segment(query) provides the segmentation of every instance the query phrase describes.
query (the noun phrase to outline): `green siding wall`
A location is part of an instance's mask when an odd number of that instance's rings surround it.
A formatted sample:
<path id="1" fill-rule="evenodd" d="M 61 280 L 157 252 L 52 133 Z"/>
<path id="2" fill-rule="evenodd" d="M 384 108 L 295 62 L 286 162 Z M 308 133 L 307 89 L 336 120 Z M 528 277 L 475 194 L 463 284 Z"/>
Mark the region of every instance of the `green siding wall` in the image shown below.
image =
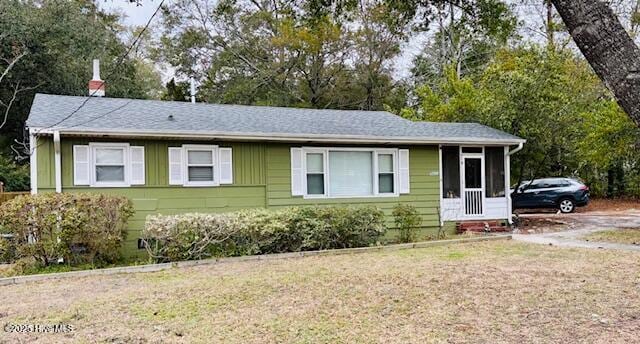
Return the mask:
<path id="1" fill-rule="evenodd" d="M 410 194 L 392 197 L 345 198 L 339 199 L 307 199 L 291 196 L 290 149 L 292 145 L 271 145 L 267 151 L 267 205 L 273 208 L 291 206 L 320 204 L 325 205 L 368 204 L 380 207 L 386 214 L 390 214 L 394 206 L 400 202 L 410 204 L 416 207 L 423 219 L 423 226 L 428 227 L 438 227 L 437 209 L 439 205 L 438 151 L 436 146 L 410 147 Z"/>
<path id="2" fill-rule="evenodd" d="M 130 232 L 125 247 L 125 253 L 129 255 L 144 254 L 135 248 L 146 217 L 151 214 L 175 214 L 189 212 L 226 212 L 247 208 L 266 207 L 275 209 L 288 206 L 312 205 L 367 204 L 380 207 L 386 214 L 390 214 L 394 206 L 400 202 L 412 204 L 418 209 L 423 219 L 423 236 L 431 235 L 437 230 L 438 222 L 437 210 L 439 205 L 438 164 L 438 152 L 436 146 L 422 146 L 410 147 L 410 158 L 411 194 L 395 197 L 380 197 L 349 199 L 305 199 L 291 196 L 290 144 L 262 143 L 206 142 L 233 148 L 233 162 L 234 184 L 215 187 L 185 187 L 168 185 L 168 147 L 191 143 L 203 143 L 162 140 L 111 140 L 113 142 L 128 142 L 132 145 L 145 146 L 146 174 L 146 185 L 126 188 L 95 188 L 73 186 L 73 167 L 72 146 L 92 142 L 109 142 L 110 140 L 63 138 L 61 142 L 62 176 L 63 192 L 96 192 L 127 196 L 133 201 L 136 213 L 129 223 Z M 38 192 L 53 192 L 55 187 L 53 144 L 51 138 L 38 140 Z M 391 231 L 390 238 L 396 235 Z"/>
<path id="3" fill-rule="evenodd" d="M 38 138 L 36 141 L 36 152 L 38 171 L 37 169 L 38 183 L 38 189 L 55 188 L 54 161 L 54 148 L 52 139 L 42 138 Z"/>
<path id="4" fill-rule="evenodd" d="M 266 183 L 264 158 L 265 154 L 265 146 L 260 144 L 238 143 L 216 143 L 222 147 L 233 147 L 233 163 L 234 185 L 262 185 Z M 184 144 L 203 143 L 201 142 L 153 141 L 129 140 L 131 146 L 145 146 L 145 152 L 146 186 L 150 187 L 161 186 L 169 186 L 168 179 L 168 147 L 176 147 Z M 84 145 L 97 140 L 85 139 L 63 139 L 61 141 L 61 153 L 63 176 L 63 188 L 73 187 L 73 167 L 72 150 L 73 145 Z M 49 149 L 45 154 L 53 156 L 53 150 L 52 142 Z M 51 168 L 50 179 L 53 183 L 53 172 Z M 50 162 L 53 167 L 53 157 Z M 112 142 L 123 142 L 120 140 Z"/>

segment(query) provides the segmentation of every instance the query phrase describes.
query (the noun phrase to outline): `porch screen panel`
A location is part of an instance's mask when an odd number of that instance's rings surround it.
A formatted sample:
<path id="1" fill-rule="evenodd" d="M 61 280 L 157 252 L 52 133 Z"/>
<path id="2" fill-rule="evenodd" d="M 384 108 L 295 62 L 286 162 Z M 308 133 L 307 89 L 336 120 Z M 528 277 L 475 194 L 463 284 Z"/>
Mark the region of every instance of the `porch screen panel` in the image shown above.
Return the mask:
<path id="1" fill-rule="evenodd" d="M 504 147 L 485 147 L 485 190 L 487 198 L 496 197 L 505 197 L 505 180 L 504 157 Z"/>
<path id="2" fill-rule="evenodd" d="M 442 147 L 442 162 L 443 176 L 442 180 L 443 186 L 443 198 L 460 198 L 460 171 L 459 148 L 456 146 Z"/>

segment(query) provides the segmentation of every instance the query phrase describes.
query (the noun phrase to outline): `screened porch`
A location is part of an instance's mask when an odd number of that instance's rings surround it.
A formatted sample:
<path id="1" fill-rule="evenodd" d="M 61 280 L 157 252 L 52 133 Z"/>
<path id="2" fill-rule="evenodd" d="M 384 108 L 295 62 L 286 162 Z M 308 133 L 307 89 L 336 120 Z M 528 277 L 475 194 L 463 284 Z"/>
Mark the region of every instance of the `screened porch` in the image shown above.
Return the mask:
<path id="1" fill-rule="evenodd" d="M 510 214 L 509 185 L 509 146 L 440 146 L 441 184 L 441 221 L 482 220 L 490 220 L 508 219 Z"/>

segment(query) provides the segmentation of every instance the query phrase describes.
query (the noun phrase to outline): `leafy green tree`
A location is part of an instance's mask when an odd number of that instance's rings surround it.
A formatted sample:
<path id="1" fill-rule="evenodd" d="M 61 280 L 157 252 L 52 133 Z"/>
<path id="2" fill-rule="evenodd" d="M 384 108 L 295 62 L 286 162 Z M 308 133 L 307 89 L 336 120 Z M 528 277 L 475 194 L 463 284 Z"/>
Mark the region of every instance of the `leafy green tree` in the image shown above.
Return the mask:
<path id="1" fill-rule="evenodd" d="M 640 197 L 640 157 L 637 153 L 640 149 L 640 131 L 621 109 L 614 100 L 600 102 L 598 106 L 588 109 L 582 115 L 581 131 L 585 134 L 580 139 L 577 146 L 577 153 L 581 158 L 579 170 L 596 194 L 614 197 L 627 195 Z"/>
<path id="2" fill-rule="evenodd" d="M 427 83 L 433 78 L 441 77 L 448 66 L 453 66 L 458 77 L 471 74 L 482 70 L 493 57 L 498 49 L 506 46 L 508 40 L 515 37 L 518 21 L 510 6 L 501 1 L 486 0 L 486 1 L 468 2 L 465 7 L 452 3 L 444 3 L 434 6 L 432 21 L 436 24 L 433 38 L 429 40 L 421 53 L 415 58 L 412 70 L 412 77 L 418 84 Z"/>
<path id="3" fill-rule="evenodd" d="M 165 91 L 161 97 L 162 100 L 181 101 L 189 101 L 190 93 L 189 89 L 190 85 L 186 82 L 176 82 L 174 77 L 168 82 L 166 83 L 165 87 Z"/>
<path id="4" fill-rule="evenodd" d="M 197 0 L 175 2 L 164 10 L 164 32 L 158 56 L 176 68 L 181 78 L 194 76 L 200 79 L 199 95 L 208 102 L 351 109 L 382 109 L 386 103 L 398 103 L 395 81 L 392 77 L 393 60 L 400 52 L 400 44 L 407 40 L 410 23 L 383 1 L 255 1 L 226 1 Z"/>
<path id="5" fill-rule="evenodd" d="M 579 176 L 595 184 L 595 193 L 606 189 L 608 170 L 619 165 L 626 171 L 637 170 L 637 160 L 632 153 L 634 146 L 638 144 L 637 131 L 612 102 L 612 97 L 585 63 L 567 51 L 556 51 L 535 47 L 501 50 L 484 71 L 477 75 L 459 78 L 452 66 L 434 86 L 421 86 L 417 92 L 420 103 L 416 108 L 403 110 L 403 116 L 416 120 L 463 122 L 479 122 L 514 134 L 529 140 L 523 150 L 514 156 L 512 161 L 514 181 L 544 176 Z M 629 178 L 623 178 L 627 185 L 634 174 L 628 171 Z M 614 143 L 618 150 L 605 151 Z"/>
<path id="6" fill-rule="evenodd" d="M 127 47 L 120 37 L 126 31 L 119 23 L 119 15 L 109 14 L 99 11 L 92 0 L 56 1 L 33 0 L 27 1 L 7 0 L 0 2 L 0 61 L 13 60 L 18 55 L 24 56 L 14 65 L 0 84 L 0 100 L 6 104 L 13 96 L 15 88 L 25 90 L 19 93 L 8 112 L 6 124 L 0 128 L 0 151 L 9 152 L 12 145 L 24 139 L 24 124 L 35 92 L 69 95 L 87 95 L 87 84 L 91 77 L 91 60 L 96 58 L 101 60 L 102 77 L 106 79 L 107 94 L 111 97 L 145 98 L 157 91 L 158 87 L 149 85 L 160 82 L 157 74 L 144 59 L 126 58 L 117 66 L 121 56 L 125 54 Z"/>
<path id="7" fill-rule="evenodd" d="M 28 166 L 19 165 L 6 156 L 0 155 L 0 182 L 2 182 L 4 186 L 4 191 L 10 192 L 15 191 L 24 191 L 29 190 L 30 184 L 30 172 Z"/>

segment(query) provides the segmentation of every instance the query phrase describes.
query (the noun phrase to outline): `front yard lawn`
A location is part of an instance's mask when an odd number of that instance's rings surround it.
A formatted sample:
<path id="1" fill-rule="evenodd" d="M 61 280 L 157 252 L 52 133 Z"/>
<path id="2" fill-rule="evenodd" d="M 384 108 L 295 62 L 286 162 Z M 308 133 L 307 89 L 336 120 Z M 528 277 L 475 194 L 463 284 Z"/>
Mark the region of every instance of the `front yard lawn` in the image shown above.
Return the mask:
<path id="1" fill-rule="evenodd" d="M 242 262 L 178 269 L 160 272 L 74 278 L 0 287 L 3 300 L 0 317 L 3 324 L 72 324 L 76 330 L 69 334 L 2 334 L 2 340 L 52 342 L 198 342 L 265 343 L 299 342 L 346 343 L 356 342 L 413 343 L 436 342 L 471 343 L 557 342 L 576 343 L 630 343 L 636 341 L 640 328 L 640 253 L 560 248 L 501 241 L 408 250 L 255 262 Z"/>
<path id="2" fill-rule="evenodd" d="M 640 245 L 640 228 L 629 228 L 627 229 L 619 229 L 600 231 L 592 233 L 584 237 L 586 239 L 590 241 L 601 242 L 605 242 L 627 244 L 633 244 Z"/>

